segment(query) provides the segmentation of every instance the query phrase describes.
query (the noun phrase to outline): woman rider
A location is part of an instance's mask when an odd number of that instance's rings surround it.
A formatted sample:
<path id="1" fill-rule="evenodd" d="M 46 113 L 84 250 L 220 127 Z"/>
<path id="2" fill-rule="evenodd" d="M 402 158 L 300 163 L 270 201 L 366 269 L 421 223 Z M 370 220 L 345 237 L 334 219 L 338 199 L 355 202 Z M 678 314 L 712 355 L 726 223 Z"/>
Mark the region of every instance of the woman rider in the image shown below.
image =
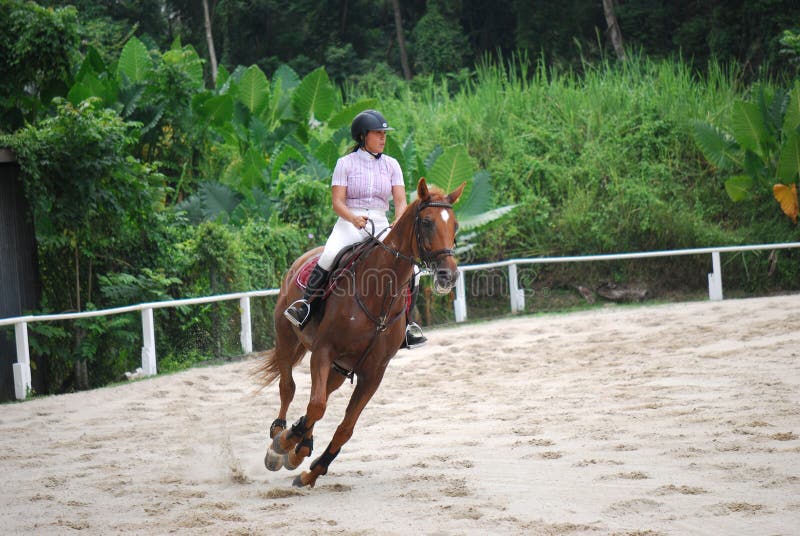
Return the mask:
<path id="1" fill-rule="evenodd" d="M 407 206 L 403 175 L 397 160 L 383 153 L 387 131 L 396 130 L 389 126 L 382 114 L 374 110 L 366 110 L 355 117 L 351 125 L 351 134 L 356 144 L 351 152 L 337 161 L 332 180 L 332 208 L 339 217 L 327 241 L 317 264 L 309 276 L 303 299 L 297 300 L 286 309 L 284 315 L 292 324 L 302 329 L 310 316 L 313 299 L 322 294 L 335 258 L 343 248 L 363 240 L 368 236 L 367 226 L 369 221 L 369 231 L 380 237 L 389 225 L 386 215 L 389 205 L 389 196 L 394 200 L 396 222 Z M 427 341 L 417 323 L 408 322 L 404 346 L 411 348 L 423 345 Z M 415 281 L 411 284 L 416 288 Z"/>

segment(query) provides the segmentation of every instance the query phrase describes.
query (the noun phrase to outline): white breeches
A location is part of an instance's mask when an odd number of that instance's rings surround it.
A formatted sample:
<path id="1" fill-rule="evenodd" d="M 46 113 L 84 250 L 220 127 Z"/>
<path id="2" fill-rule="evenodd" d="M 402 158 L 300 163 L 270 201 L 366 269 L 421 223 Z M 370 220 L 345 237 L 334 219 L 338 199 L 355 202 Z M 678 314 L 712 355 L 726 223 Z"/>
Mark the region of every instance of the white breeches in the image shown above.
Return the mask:
<path id="1" fill-rule="evenodd" d="M 342 249 L 365 239 L 372 233 L 380 236 L 381 242 L 389 232 L 382 232 L 390 225 L 383 211 L 375 209 L 362 209 L 356 208 L 351 210 L 355 215 L 365 216 L 370 220 L 364 229 L 358 229 L 351 223 L 339 217 L 325 245 L 324 250 L 318 261 L 318 265 L 325 270 L 330 270 L 337 255 Z"/>

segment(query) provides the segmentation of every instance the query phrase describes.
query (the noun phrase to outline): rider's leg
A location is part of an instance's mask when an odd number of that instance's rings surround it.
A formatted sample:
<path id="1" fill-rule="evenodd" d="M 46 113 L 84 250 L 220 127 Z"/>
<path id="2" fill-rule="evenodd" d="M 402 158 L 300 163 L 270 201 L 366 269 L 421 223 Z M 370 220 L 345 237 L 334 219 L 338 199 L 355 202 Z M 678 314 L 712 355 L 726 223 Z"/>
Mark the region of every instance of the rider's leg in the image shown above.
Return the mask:
<path id="1" fill-rule="evenodd" d="M 303 298 L 292 303 L 284 312 L 284 316 L 294 325 L 302 329 L 310 317 L 314 300 L 324 292 L 324 286 L 337 255 L 342 249 L 366 238 L 366 231 L 358 229 L 350 222 L 340 217 L 334 227 L 318 260 L 317 265 L 310 275 L 307 287 Z M 385 216 L 360 209 L 353 209 L 354 213 L 374 218 L 378 222 L 385 221 Z"/>
<path id="2" fill-rule="evenodd" d="M 410 316 L 415 307 L 419 292 L 419 280 L 420 276 L 419 269 L 415 267 L 415 274 L 410 283 L 411 300 L 407 318 L 407 323 L 405 337 L 403 342 L 400 348 L 407 348 L 411 349 L 422 346 L 427 343 L 427 339 L 424 335 L 420 326 L 415 322 L 411 321 Z"/>
<path id="3" fill-rule="evenodd" d="M 294 325 L 302 329 L 310 316 L 313 302 L 324 294 L 324 288 L 329 275 L 329 271 L 321 267 L 317 263 L 309 276 L 303 299 L 297 300 L 288 307 L 283 315 Z"/>

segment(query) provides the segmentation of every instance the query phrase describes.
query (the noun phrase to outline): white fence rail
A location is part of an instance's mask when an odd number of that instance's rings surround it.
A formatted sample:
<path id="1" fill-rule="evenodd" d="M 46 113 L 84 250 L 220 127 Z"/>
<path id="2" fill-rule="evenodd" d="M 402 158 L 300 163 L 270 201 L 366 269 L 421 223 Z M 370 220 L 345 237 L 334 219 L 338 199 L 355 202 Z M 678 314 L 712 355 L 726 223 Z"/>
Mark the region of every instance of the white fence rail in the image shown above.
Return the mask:
<path id="1" fill-rule="evenodd" d="M 142 370 L 145 375 L 155 375 L 157 371 L 155 328 L 153 313 L 154 309 L 193 305 L 238 299 L 241 321 L 240 340 L 244 354 L 252 352 L 252 337 L 250 311 L 250 297 L 277 296 L 280 289 L 263 290 L 196 298 L 147 303 L 110 309 L 75 313 L 29 316 L 0 319 L 0 326 L 14 325 L 15 329 L 17 362 L 13 366 L 13 371 L 16 399 L 21 400 L 25 399 L 31 387 L 30 359 L 27 326 L 31 322 L 38 322 L 77 319 L 120 314 L 140 311 L 142 317 L 143 345 L 141 350 Z"/>
<path id="2" fill-rule="evenodd" d="M 514 259 L 484 264 L 459 266 L 462 272 L 508 267 L 509 273 L 509 285 L 510 305 L 512 313 L 523 311 L 525 306 L 525 291 L 519 287 L 517 272 L 517 265 L 601 261 L 707 254 L 711 254 L 712 266 L 712 272 L 708 274 L 708 291 L 710 300 L 723 300 L 723 292 L 720 253 L 783 249 L 800 248 L 800 242 L 788 243 L 717 247 L 616 254 Z M 467 306 L 465 282 L 465 278 L 461 277 L 457 280 L 456 297 L 454 304 L 456 322 L 464 322 L 467 318 Z"/>
<path id="3" fill-rule="evenodd" d="M 96 317 L 141 311 L 142 317 L 143 344 L 141 352 L 143 374 L 155 375 L 157 371 L 155 328 L 153 314 L 154 309 L 193 305 L 238 299 L 241 319 L 240 340 L 244 354 L 252 352 L 252 336 L 250 312 L 250 297 L 276 296 L 280 289 L 262 290 L 196 298 L 147 303 L 111 309 L 75 313 L 29 316 L 0 319 L 0 326 L 14 325 L 15 331 L 17 360 L 12 366 L 17 400 L 25 399 L 31 387 L 30 357 L 27 327 L 28 323 Z M 525 290 L 519 287 L 517 269 L 518 265 L 602 261 L 707 254 L 712 256 L 712 272 L 708 274 L 709 300 L 723 300 L 720 253 L 800 248 L 800 242 L 742 246 L 720 247 L 619 254 L 514 259 L 492 263 L 460 266 L 462 272 L 508 267 L 509 273 L 510 306 L 513 313 L 523 311 L 525 307 Z M 467 320 L 467 298 L 464 276 L 457 280 L 454 309 L 456 323 Z"/>

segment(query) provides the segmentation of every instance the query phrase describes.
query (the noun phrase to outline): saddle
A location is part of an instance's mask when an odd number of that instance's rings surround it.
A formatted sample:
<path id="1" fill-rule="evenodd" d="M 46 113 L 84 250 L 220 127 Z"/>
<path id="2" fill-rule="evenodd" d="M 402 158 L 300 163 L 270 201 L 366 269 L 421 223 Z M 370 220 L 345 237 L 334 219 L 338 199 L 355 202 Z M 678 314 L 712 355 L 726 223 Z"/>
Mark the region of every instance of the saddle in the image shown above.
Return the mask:
<path id="1" fill-rule="evenodd" d="M 369 238 L 346 247 L 341 250 L 336 256 L 323 294 L 319 299 L 320 302 L 324 301 L 336 287 L 339 280 L 344 273 L 349 272 L 355 263 L 366 253 L 372 250 L 376 245 L 375 241 Z M 320 255 L 314 255 L 305 262 L 300 268 L 295 279 L 295 283 L 302 291 L 307 287 L 309 276 L 318 262 Z M 406 305 L 407 312 L 410 307 L 411 301 L 411 294 L 407 286 L 403 291 L 405 295 Z"/>

